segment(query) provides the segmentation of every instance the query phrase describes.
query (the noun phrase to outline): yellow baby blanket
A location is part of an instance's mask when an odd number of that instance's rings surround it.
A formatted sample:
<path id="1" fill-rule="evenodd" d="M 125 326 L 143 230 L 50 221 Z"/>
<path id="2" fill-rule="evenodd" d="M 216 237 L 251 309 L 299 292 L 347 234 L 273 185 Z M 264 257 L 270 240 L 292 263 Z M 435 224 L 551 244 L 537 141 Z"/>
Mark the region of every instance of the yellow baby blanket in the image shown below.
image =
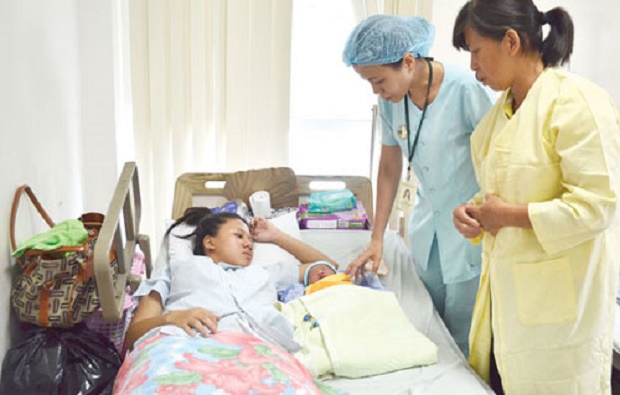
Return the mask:
<path id="1" fill-rule="evenodd" d="M 437 363 L 437 346 L 414 327 L 403 312 L 395 295 L 391 292 L 374 290 L 370 288 L 358 286 L 334 286 L 299 298 L 286 304 L 280 304 L 281 311 L 294 326 L 295 341 L 302 345 L 302 350 L 294 355 L 319 376 L 333 375 L 352 378 L 375 375 L 412 367 Z"/>
<path id="2" fill-rule="evenodd" d="M 350 276 L 344 273 L 338 273 L 323 278 L 313 284 L 307 286 L 305 290 L 305 294 L 309 295 L 315 292 L 335 285 L 353 285 Z"/>

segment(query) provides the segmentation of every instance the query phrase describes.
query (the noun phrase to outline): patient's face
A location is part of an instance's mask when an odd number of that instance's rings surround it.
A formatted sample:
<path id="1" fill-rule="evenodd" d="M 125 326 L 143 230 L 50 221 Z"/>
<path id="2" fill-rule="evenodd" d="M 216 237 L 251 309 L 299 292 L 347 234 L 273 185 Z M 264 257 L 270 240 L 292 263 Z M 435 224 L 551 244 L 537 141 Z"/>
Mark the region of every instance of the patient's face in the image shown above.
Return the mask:
<path id="1" fill-rule="evenodd" d="M 240 266 L 248 266 L 252 260 L 253 254 L 253 241 L 247 225 L 242 221 L 238 219 L 230 219 L 224 223 L 215 237 L 207 236 L 203 241 L 204 248 L 207 256 L 211 257 L 215 263 L 223 262 L 231 265 Z"/>
<path id="2" fill-rule="evenodd" d="M 329 267 L 325 265 L 318 265 L 311 268 L 308 274 L 308 284 L 313 284 L 318 281 L 328 276 L 336 274 L 336 272 Z"/>

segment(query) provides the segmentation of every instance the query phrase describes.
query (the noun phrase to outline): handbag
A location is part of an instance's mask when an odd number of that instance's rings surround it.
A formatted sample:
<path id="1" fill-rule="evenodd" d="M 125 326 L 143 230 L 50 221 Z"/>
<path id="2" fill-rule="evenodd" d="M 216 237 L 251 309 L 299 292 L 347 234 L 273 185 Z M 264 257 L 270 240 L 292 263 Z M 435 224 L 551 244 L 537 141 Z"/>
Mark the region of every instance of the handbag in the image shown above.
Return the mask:
<path id="1" fill-rule="evenodd" d="M 61 247 L 50 250 L 26 249 L 21 257 L 16 258 L 21 270 L 14 279 L 11 289 L 10 302 L 20 321 L 36 324 L 43 327 L 70 327 L 84 320 L 100 307 L 100 303 L 95 282 L 92 252 L 104 218 L 102 213 L 85 213 L 79 218 L 88 234 L 87 238 L 82 245 Z M 17 189 L 12 206 L 10 222 L 10 236 L 13 252 L 17 249 L 15 238 L 15 223 L 17 211 L 21 197 L 25 193 L 49 227 L 53 228 L 55 224 L 44 209 L 29 186 L 23 185 Z M 110 253 L 110 262 L 113 273 L 117 273 L 118 263 L 114 253 Z"/>

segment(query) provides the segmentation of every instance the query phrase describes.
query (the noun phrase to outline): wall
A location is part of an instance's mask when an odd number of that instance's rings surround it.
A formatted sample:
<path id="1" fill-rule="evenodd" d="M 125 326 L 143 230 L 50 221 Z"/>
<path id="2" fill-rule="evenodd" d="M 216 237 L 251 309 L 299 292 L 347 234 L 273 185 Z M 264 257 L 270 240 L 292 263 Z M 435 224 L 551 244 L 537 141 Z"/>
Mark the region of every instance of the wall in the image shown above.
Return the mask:
<path id="1" fill-rule="evenodd" d="M 9 299 L 11 260 L 8 231 L 9 212 L 16 186 L 26 183 L 31 185 L 52 217 L 58 220 L 76 216 L 84 210 L 105 211 L 122 162 L 132 159 L 132 140 L 130 126 L 130 98 L 126 92 L 113 88 L 127 82 L 126 43 L 117 28 L 126 21 L 119 17 L 119 9 L 126 6 L 122 0 L 20 0 L 3 2 L 0 17 L 0 50 L 3 54 L 0 68 L 0 232 L 0 359 L 10 345 L 13 322 L 10 318 Z M 620 104 L 620 79 L 615 78 L 615 71 L 620 70 L 619 43 L 620 27 L 611 20 L 619 12 L 617 0 L 596 0 L 588 2 L 577 0 L 548 0 L 538 2 L 544 10 L 561 3 L 573 15 L 576 26 L 575 52 L 570 66 L 572 70 L 597 82 L 611 93 L 616 102 Z M 456 52 L 451 46 L 452 23 L 463 1 L 435 0 L 432 13 L 437 30 L 434 54 L 441 61 L 459 63 L 468 67 L 469 54 Z M 23 200 L 18 221 L 18 239 L 23 240 L 38 230 L 44 229 L 35 212 Z"/>
<path id="2" fill-rule="evenodd" d="M 115 54 L 113 37 L 114 3 L 110 0 L 78 0 L 74 2 L 76 7 L 77 47 L 79 72 L 80 128 L 82 137 L 81 148 L 82 190 L 84 194 L 84 211 L 106 211 L 113 191 L 119 169 L 116 131 L 117 131 L 115 99 Z"/>
<path id="3" fill-rule="evenodd" d="M 575 35 L 574 50 L 569 67 L 571 71 L 581 75 L 595 82 L 606 89 L 615 101 L 616 105 L 620 104 L 620 80 L 615 76 L 620 68 L 620 56 L 616 55 L 620 52 L 620 26 L 617 22 L 617 17 L 620 13 L 620 3 L 616 0 L 595 0 L 591 1 L 575 0 L 539 0 L 535 2 L 541 11 L 546 11 L 557 6 L 561 6 L 569 12 L 575 25 Z M 460 64 L 469 68 L 469 52 L 457 52 L 452 46 L 452 29 L 455 18 L 465 1 L 461 0 L 434 0 L 433 14 L 433 22 L 436 26 L 436 38 L 432 53 L 440 61 Z"/>
<path id="4" fill-rule="evenodd" d="M 114 75 L 112 45 L 112 1 L 66 0 L 50 2 L 43 0 L 3 1 L 0 16 L 0 50 L 3 54 L 0 66 L 0 168 L 2 173 L 0 187 L 0 306 L 0 359 L 4 358 L 15 328 L 9 305 L 10 275 L 13 262 L 10 256 L 9 225 L 10 209 L 16 187 L 25 183 L 31 186 L 52 218 L 58 220 L 78 216 L 83 210 L 106 211 L 118 173 L 114 95 Z M 36 212 L 30 209 L 24 198 L 18 217 L 17 239 L 22 241 L 36 232 L 45 229 Z"/>

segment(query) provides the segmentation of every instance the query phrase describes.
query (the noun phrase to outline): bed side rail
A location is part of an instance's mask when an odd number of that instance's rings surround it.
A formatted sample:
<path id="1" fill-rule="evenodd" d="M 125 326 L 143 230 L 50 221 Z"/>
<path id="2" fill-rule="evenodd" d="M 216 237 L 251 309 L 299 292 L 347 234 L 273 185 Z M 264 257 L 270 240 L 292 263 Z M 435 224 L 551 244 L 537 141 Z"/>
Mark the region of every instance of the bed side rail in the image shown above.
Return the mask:
<path id="1" fill-rule="evenodd" d="M 152 269 L 150 253 L 150 244 L 148 236 L 139 234 L 139 225 L 141 213 L 141 205 L 138 172 L 135 162 L 126 162 L 122 171 L 111 201 L 94 250 L 94 261 L 95 277 L 104 320 L 109 321 L 118 321 L 122 318 L 126 285 L 136 286 L 137 279 L 129 273 L 133 260 L 137 243 L 145 255 L 147 276 L 149 276 Z M 110 265 L 109 252 L 113 248 L 118 261 L 118 269 L 116 282 L 113 278 L 114 273 Z"/>

